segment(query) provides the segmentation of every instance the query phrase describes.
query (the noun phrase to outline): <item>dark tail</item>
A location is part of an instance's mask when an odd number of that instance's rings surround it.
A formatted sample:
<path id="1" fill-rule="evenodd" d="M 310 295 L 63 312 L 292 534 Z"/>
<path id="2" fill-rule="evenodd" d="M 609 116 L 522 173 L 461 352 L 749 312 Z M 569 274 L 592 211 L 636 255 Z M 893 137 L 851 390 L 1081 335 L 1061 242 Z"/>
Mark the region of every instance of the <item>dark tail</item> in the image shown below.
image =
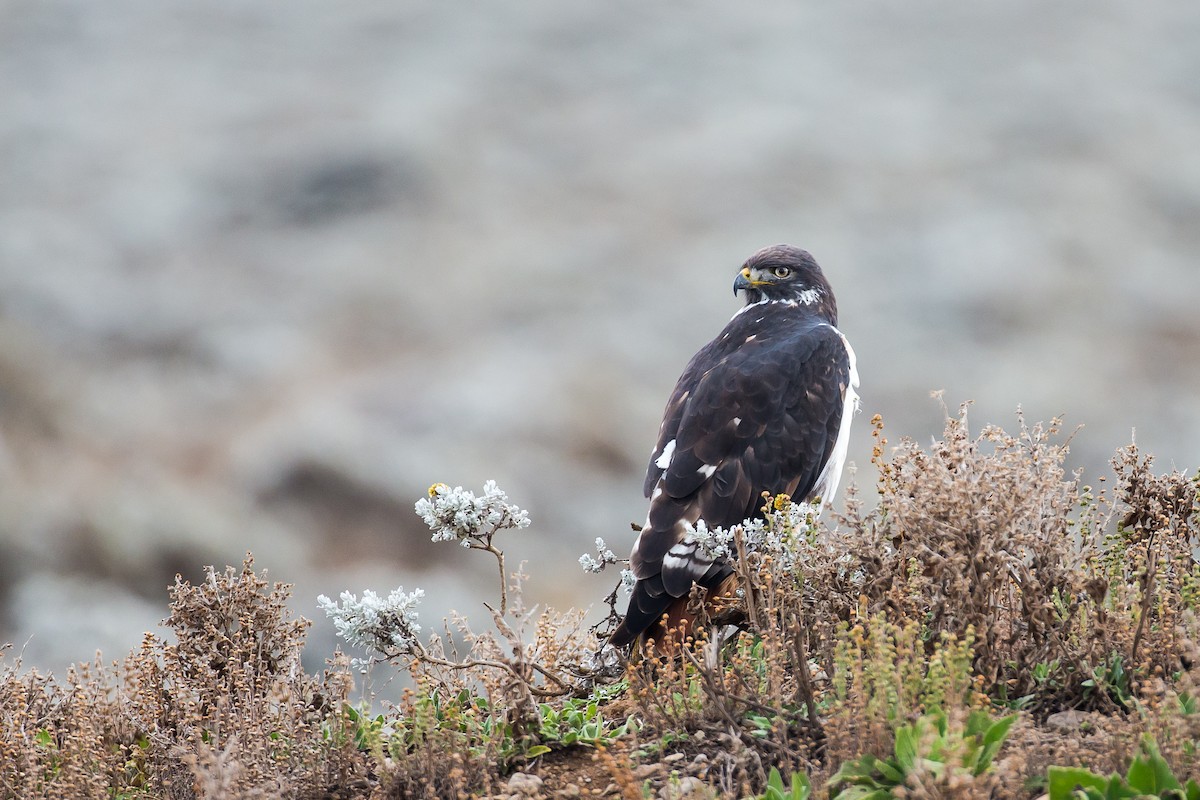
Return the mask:
<path id="1" fill-rule="evenodd" d="M 636 640 L 657 642 L 660 654 L 665 649 L 674 649 L 670 642 L 683 642 L 692 633 L 697 615 L 689 609 L 690 593 L 677 598 L 663 590 L 661 574 L 639 581 L 635 586 L 626 615 L 610 638 L 609 643 L 618 648 L 627 646 Z M 707 590 L 706 609 L 711 615 L 714 605 L 728 606 L 737 588 L 737 581 L 729 564 L 719 564 L 697 584 Z"/>

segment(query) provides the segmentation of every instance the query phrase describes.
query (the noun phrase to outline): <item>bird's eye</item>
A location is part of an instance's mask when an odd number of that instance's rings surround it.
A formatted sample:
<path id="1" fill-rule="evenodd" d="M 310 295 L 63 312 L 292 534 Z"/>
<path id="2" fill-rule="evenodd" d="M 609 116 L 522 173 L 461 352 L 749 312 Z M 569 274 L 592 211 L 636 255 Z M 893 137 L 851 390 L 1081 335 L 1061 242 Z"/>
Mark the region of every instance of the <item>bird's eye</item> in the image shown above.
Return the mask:
<path id="1" fill-rule="evenodd" d="M 784 266 L 776 266 L 772 271 L 774 276 L 779 279 L 786 279 L 791 273 L 791 269 Z"/>

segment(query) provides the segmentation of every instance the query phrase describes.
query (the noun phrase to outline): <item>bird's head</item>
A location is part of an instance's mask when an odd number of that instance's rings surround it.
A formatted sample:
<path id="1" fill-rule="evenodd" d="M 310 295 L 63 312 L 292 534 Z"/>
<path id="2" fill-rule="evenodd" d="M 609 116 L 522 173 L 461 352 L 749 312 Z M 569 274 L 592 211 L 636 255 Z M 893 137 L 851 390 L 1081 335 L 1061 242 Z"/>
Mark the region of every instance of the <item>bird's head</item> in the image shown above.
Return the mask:
<path id="1" fill-rule="evenodd" d="M 828 317 L 836 325 L 836 306 L 831 288 L 813 257 L 807 251 L 788 245 L 781 244 L 763 248 L 750 257 L 743 265 L 733 284 L 734 293 L 744 291 L 747 305 L 765 300 L 792 302 L 802 306 L 808 306 Z"/>

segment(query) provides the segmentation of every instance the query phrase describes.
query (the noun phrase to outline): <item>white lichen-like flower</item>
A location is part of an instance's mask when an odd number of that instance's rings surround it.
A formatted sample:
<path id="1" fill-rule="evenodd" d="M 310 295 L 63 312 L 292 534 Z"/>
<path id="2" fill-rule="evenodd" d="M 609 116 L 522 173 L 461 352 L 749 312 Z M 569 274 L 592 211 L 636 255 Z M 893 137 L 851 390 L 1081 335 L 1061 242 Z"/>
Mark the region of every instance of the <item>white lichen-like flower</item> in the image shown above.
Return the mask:
<path id="1" fill-rule="evenodd" d="M 707 559 L 715 560 L 728 559 L 733 555 L 734 545 L 734 530 L 719 527 L 709 528 L 706 522 L 701 519 L 693 525 L 686 525 L 685 542 L 695 543 L 698 554 Z"/>
<path id="2" fill-rule="evenodd" d="M 385 658 L 411 652 L 419 645 L 417 638 L 421 630 L 416 609 L 425 592 L 419 588 L 407 593 L 399 586 L 384 599 L 371 590 L 364 590 L 361 598 L 345 590 L 341 594 L 339 603 L 324 595 L 317 596 L 319 606 L 333 622 L 338 636 L 357 647 L 377 653 Z"/>
<path id="3" fill-rule="evenodd" d="M 767 519 L 754 518 L 728 529 L 721 527 L 710 528 L 702 519 L 686 527 L 685 542 L 695 545 L 698 555 L 711 560 L 732 559 L 738 555 L 738 537 L 745 552 L 769 556 L 780 568 L 790 571 L 802 566 L 807 548 L 815 534 L 818 508 L 806 503 L 794 503 L 785 499 L 776 502 Z"/>
<path id="4" fill-rule="evenodd" d="M 621 588 L 626 596 L 631 595 L 637 582 L 636 577 L 631 569 L 626 568 L 621 571 Z"/>
<path id="5" fill-rule="evenodd" d="M 464 547 L 470 547 L 472 542 L 486 539 L 503 529 L 521 529 L 529 526 L 530 522 L 527 512 L 509 503 L 506 493 L 499 489 L 495 481 L 485 481 L 483 495 L 479 497 L 461 487 L 452 488 L 439 482 L 430 487 L 425 498 L 419 499 L 415 505 L 415 511 L 433 531 L 432 541 L 460 541 Z"/>
<path id="6" fill-rule="evenodd" d="M 581 566 L 586 572 L 595 573 L 601 572 L 607 565 L 617 563 L 618 559 L 613 551 L 608 547 L 603 538 L 597 537 L 595 541 L 596 555 L 585 553 L 578 559 Z"/>

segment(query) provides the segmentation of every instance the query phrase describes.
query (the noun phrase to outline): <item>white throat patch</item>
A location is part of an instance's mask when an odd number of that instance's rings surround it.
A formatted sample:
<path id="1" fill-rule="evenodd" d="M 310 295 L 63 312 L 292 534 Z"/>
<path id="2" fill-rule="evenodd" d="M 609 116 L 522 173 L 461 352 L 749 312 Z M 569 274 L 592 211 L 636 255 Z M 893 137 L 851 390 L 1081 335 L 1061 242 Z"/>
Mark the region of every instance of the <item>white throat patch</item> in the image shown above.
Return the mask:
<path id="1" fill-rule="evenodd" d="M 820 290 L 815 288 L 810 288 L 798 294 L 797 297 L 798 302 L 804 305 L 812 305 L 816 304 L 820 301 L 822 294 Z"/>

